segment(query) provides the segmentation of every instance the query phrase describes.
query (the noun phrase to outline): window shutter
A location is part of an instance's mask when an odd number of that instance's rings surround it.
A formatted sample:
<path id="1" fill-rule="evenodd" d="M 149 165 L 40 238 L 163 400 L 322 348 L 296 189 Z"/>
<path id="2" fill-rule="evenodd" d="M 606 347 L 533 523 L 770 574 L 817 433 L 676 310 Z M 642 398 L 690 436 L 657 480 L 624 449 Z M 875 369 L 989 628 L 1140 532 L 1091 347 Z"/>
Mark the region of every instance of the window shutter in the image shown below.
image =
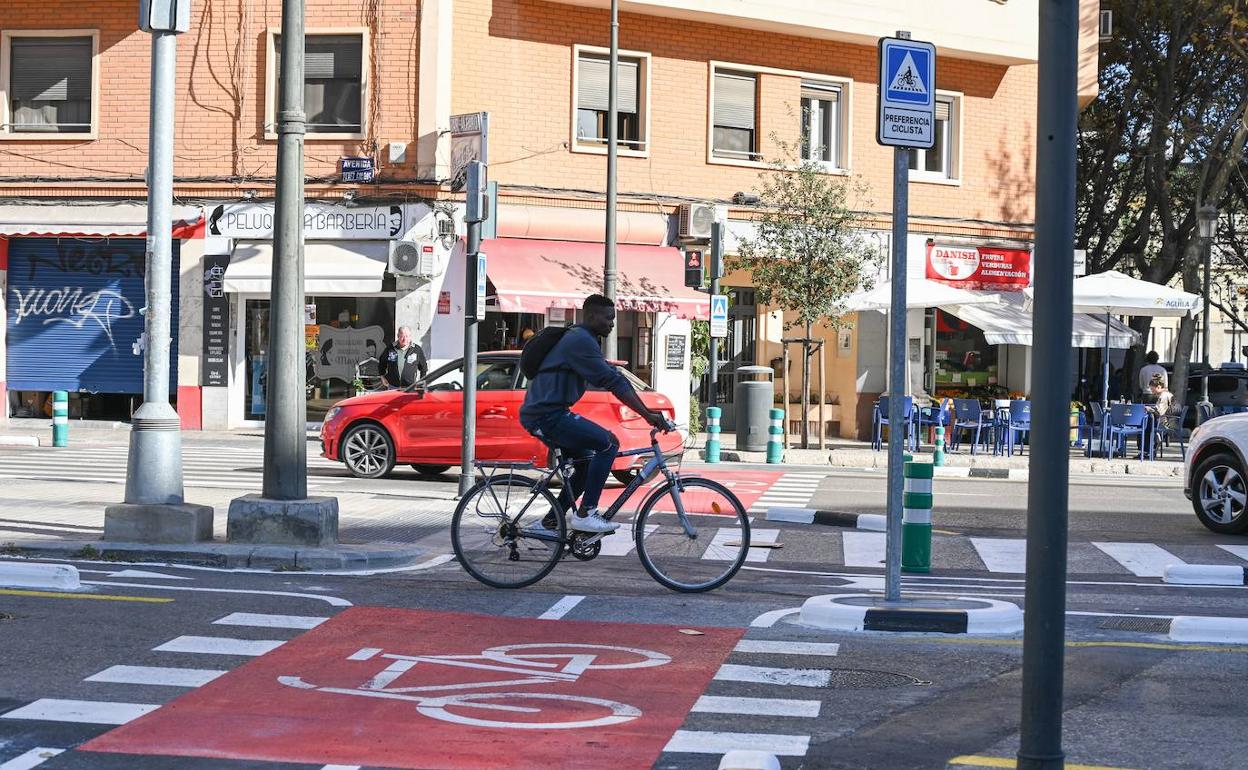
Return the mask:
<path id="1" fill-rule="evenodd" d="M 362 38 L 357 35 L 312 35 L 305 38 L 305 80 L 318 80 L 339 79 L 360 80 L 362 73 Z M 276 75 L 280 77 L 281 57 L 281 36 L 275 36 L 276 64 L 278 71 Z"/>
<path id="2" fill-rule="evenodd" d="M 713 109 L 715 126 L 753 130 L 755 126 L 755 107 L 756 81 L 754 76 L 718 73 L 715 76 L 715 103 Z"/>
<path id="3" fill-rule="evenodd" d="M 91 99 L 92 38 L 41 38 L 15 38 L 11 39 L 10 98 L 20 101 L 54 101 L 87 100 Z"/>
<path id="4" fill-rule="evenodd" d="M 942 120 L 949 120 L 951 113 L 951 102 L 939 100 L 935 101 L 935 119 L 939 121 Z"/>
<path id="5" fill-rule="evenodd" d="M 604 111 L 609 110 L 609 59 L 595 55 L 581 55 L 578 60 L 577 109 Z M 639 65 L 636 60 L 620 59 L 617 67 L 618 85 L 618 111 L 622 113 L 638 113 L 638 101 Z"/>
<path id="6" fill-rule="evenodd" d="M 840 91 L 840 87 L 836 85 L 819 83 L 803 82 L 801 92 L 801 97 L 807 99 L 835 102 L 839 100 Z"/>

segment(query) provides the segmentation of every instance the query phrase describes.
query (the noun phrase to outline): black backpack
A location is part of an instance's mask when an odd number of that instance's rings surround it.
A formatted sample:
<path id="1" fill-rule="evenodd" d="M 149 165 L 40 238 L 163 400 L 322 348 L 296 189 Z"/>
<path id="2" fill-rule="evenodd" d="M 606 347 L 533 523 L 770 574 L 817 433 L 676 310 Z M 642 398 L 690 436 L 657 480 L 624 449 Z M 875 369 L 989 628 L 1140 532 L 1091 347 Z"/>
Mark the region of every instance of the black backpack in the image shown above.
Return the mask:
<path id="1" fill-rule="evenodd" d="M 567 327 L 550 326 L 543 329 L 528 339 L 521 351 L 519 364 L 522 374 L 531 381 L 541 370 L 542 364 L 552 350 L 563 338 L 568 331 Z"/>

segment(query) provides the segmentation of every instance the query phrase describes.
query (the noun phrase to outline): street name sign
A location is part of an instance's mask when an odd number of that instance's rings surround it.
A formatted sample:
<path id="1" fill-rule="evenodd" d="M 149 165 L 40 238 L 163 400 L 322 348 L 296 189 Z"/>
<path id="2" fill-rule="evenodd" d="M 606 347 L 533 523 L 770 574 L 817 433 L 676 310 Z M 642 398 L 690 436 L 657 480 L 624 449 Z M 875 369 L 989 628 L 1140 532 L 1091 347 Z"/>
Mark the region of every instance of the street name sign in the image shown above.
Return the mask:
<path id="1" fill-rule="evenodd" d="M 727 337 L 728 321 L 728 296 L 721 294 L 715 294 L 711 296 L 710 319 L 710 337 L 721 338 Z"/>
<path id="2" fill-rule="evenodd" d="M 879 42 L 879 108 L 877 142 L 883 145 L 919 149 L 931 149 L 935 142 L 935 47 L 930 43 L 898 38 L 882 38 Z"/>

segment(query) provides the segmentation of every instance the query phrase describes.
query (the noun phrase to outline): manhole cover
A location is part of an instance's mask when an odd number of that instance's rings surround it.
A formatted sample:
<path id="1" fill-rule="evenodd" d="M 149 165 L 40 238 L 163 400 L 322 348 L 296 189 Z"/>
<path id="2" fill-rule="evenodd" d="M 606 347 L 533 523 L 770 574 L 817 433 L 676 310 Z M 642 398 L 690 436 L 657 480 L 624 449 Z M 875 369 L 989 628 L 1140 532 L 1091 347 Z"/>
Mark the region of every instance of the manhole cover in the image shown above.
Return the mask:
<path id="1" fill-rule="evenodd" d="M 1128 631 L 1156 633 L 1165 633 L 1169 631 L 1171 621 L 1167 618 L 1133 617 L 1114 617 L 1104 620 L 1098 627 L 1102 629 Z"/>
<path id="2" fill-rule="evenodd" d="M 832 669 L 830 681 L 827 686 L 833 689 L 879 689 L 906 686 L 927 685 L 932 683 L 909 675 L 885 671 L 871 670 L 839 669 Z"/>

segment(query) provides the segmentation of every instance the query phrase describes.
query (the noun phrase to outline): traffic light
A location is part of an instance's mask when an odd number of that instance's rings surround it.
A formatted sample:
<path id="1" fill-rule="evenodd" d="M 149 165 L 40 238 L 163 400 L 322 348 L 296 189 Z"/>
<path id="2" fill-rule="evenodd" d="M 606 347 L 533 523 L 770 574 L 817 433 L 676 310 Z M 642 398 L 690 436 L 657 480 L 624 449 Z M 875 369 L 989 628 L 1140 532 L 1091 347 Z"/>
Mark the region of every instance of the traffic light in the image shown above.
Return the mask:
<path id="1" fill-rule="evenodd" d="M 704 274 L 704 254 L 702 249 L 699 248 L 695 249 L 687 249 L 684 253 L 685 283 L 686 287 L 698 288 L 702 286 Z"/>

